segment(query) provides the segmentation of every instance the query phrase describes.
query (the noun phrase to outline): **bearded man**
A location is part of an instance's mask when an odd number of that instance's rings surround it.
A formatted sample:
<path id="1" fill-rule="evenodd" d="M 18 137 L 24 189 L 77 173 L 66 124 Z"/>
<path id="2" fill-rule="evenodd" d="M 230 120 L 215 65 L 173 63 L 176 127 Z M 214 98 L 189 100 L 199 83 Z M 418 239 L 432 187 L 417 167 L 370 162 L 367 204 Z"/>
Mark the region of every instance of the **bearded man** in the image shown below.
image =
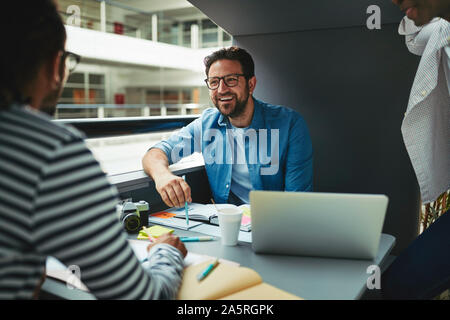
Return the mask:
<path id="1" fill-rule="evenodd" d="M 206 77 L 205 81 L 210 93 L 210 98 L 215 107 L 206 109 L 200 117 L 174 134 L 168 139 L 154 145 L 146 154 L 143 159 L 144 170 L 155 182 L 157 190 L 166 204 L 171 207 L 182 207 L 186 201 L 191 202 L 191 189 L 183 179 L 171 173 L 168 166 L 195 152 L 200 152 L 205 160 L 205 167 L 214 200 L 218 203 L 230 203 L 238 205 L 249 202 L 249 192 L 253 190 L 312 191 L 313 169 L 313 157 L 312 144 L 307 126 L 301 115 L 295 111 L 286 107 L 268 104 L 253 97 L 256 84 L 253 59 L 246 50 L 236 47 L 231 47 L 216 51 L 204 59 Z"/>

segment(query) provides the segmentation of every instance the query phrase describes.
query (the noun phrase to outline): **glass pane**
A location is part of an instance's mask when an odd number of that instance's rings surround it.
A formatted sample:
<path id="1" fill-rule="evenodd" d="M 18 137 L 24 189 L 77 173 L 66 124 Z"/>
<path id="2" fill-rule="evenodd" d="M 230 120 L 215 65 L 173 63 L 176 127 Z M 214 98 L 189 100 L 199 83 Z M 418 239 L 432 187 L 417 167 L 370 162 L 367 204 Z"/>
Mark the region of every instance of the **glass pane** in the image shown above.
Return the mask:
<path id="1" fill-rule="evenodd" d="M 203 33 L 202 36 L 202 42 L 205 43 L 212 43 L 216 44 L 218 41 L 218 33 L 216 32 L 212 32 L 214 33 Z"/>
<path id="2" fill-rule="evenodd" d="M 187 21 L 183 22 L 183 31 L 188 32 L 190 32 L 191 29 L 191 25 L 195 24 L 198 22 L 195 20 L 191 20 L 193 21 Z"/>
<path id="3" fill-rule="evenodd" d="M 166 103 L 178 103 L 179 98 L 178 93 L 178 91 L 171 91 L 167 90 L 169 91 L 165 91 L 163 95 L 163 101 Z"/>
<path id="4" fill-rule="evenodd" d="M 160 104 L 161 100 L 161 95 L 159 90 L 147 90 L 146 93 L 146 103 L 149 104 Z"/>
<path id="5" fill-rule="evenodd" d="M 84 73 L 79 73 L 75 72 L 68 76 L 67 83 L 82 84 L 84 84 Z"/>
<path id="6" fill-rule="evenodd" d="M 204 19 L 206 20 L 202 20 L 201 25 L 203 30 L 208 29 L 216 29 L 218 28 L 217 25 L 213 24 L 215 23 L 208 19 Z"/>
<path id="7" fill-rule="evenodd" d="M 228 33 L 224 32 L 223 33 L 223 41 L 230 41 L 231 39 L 231 37 Z"/>
<path id="8" fill-rule="evenodd" d="M 104 75 L 98 74 L 89 74 L 89 83 L 92 84 L 104 84 Z"/>
<path id="9" fill-rule="evenodd" d="M 92 104 L 101 103 L 105 103 L 105 94 L 104 90 L 98 89 L 90 89 L 89 92 L 89 103 Z"/>
<path id="10" fill-rule="evenodd" d="M 192 103 L 192 91 L 188 90 L 183 90 L 181 93 L 181 97 L 182 103 Z"/>
<path id="11" fill-rule="evenodd" d="M 64 88 L 62 94 L 61 93 L 61 98 L 66 99 L 73 99 L 74 93 L 73 94 L 74 89 L 72 88 Z"/>

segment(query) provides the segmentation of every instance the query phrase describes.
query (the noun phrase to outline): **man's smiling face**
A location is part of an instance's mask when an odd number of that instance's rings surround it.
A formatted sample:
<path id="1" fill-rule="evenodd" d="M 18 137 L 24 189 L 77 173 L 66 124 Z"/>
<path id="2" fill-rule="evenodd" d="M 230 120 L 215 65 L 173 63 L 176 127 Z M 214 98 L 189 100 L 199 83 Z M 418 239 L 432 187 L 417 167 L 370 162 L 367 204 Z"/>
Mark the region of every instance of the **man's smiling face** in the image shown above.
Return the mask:
<path id="1" fill-rule="evenodd" d="M 242 114 L 246 107 L 249 96 L 250 96 L 248 82 L 246 78 L 242 76 L 237 76 L 237 85 L 232 87 L 227 86 L 223 78 L 220 80 L 218 88 L 210 91 L 210 96 L 213 103 L 223 115 L 228 116 L 232 118 L 237 117 Z M 211 65 L 208 74 L 208 78 L 217 77 L 223 77 L 229 75 L 239 75 L 243 74 L 242 66 L 239 61 L 233 60 L 223 59 L 215 62 Z"/>

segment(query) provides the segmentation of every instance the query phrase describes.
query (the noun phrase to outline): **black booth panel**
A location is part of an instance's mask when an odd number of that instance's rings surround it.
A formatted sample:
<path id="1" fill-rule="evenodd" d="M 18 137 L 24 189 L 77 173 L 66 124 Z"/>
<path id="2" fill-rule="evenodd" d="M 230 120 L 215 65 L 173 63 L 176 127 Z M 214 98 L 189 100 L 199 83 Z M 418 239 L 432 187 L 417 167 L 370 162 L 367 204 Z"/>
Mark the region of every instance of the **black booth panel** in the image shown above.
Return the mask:
<path id="1" fill-rule="evenodd" d="M 420 205 L 420 196 L 417 181 L 403 143 L 400 127 L 407 105 L 410 90 L 420 58 L 408 52 L 402 36 L 398 35 L 398 25 L 404 14 L 391 1 L 379 0 L 320 0 L 316 1 L 268 0 L 188 0 L 233 36 L 233 43 L 248 50 L 255 60 L 257 83 L 255 97 L 274 104 L 281 104 L 297 110 L 304 116 L 310 130 L 314 151 L 314 190 L 320 192 L 380 193 L 388 195 L 390 200 L 383 231 L 396 237 L 398 242 L 392 253 L 398 254 L 417 236 Z M 365 25 L 372 12 L 366 13 L 370 5 L 378 5 L 381 17 L 381 29 L 369 30 Z"/>
<path id="2" fill-rule="evenodd" d="M 128 191 L 121 191 L 119 187 L 119 195 L 121 199 L 132 198 L 133 201 L 137 201 L 144 200 L 148 202 L 150 207 L 150 213 L 154 213 L 169 208 L 163 201 L 156 189 L 154 181 L 151 178 L 146 179 L 147 186 L 143 187 L 144 186 L 133 188 Z M 188 170 L 184 173 L 186 177 L 186 181 L 191 188 L 191 197 L 193 202 L 202 203 L 211 203 L 210 199 L 212 198 L 211 190 L 205 169 L 203 168 L 196 168 L 193 170 Z M 181 176 L 182 175 L 181 174 L 174 173 Z"/>
<path id="3" fill-rule="evenodd" d="M 397 32 L 398 24 L 383 25 L 381 30 L 369 30 L 364 27 L 353 27 L 292 32 L 247 36 L 235 36 L 235 44 L 248 50 L 254 58 L 257 82 L 255 97 L 274 104 L 281 104 L 297 110 L 305 119 L 310 131 L 314 152 L 314 191 L 323 192 L 380 193 L 388 195 L 390 201 L 383 231 L 396 237 L 397 243 L 394 254 L 405 248 L 417 235 L 417 230 L 420 201 L 417 181 L 404 145 L 400 129 L 419 58 L 408 52 L 403 39 Z"/>

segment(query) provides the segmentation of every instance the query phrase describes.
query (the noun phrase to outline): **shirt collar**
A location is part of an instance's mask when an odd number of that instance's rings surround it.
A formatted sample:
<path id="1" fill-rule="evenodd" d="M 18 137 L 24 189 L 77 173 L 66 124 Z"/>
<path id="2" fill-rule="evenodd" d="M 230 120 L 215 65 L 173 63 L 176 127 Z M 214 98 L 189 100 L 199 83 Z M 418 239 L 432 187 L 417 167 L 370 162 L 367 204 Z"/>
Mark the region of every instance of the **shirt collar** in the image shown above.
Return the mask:
<path id="1" fill-rule="evenodd" d="M 250 125 L 249 128 L 253 128 L 257 129 L 262 127 L 264 122 L 263 119 L 261 103 L 260 101 L 251 96 L 254 102 L 254 111 L 252 120 Z M 220 126 L 224 126 L 228 127 L 229 121 L 228 117 L 227 117 L 222 114 L 221 113 L 218 119 L 218 125 Z"/>

